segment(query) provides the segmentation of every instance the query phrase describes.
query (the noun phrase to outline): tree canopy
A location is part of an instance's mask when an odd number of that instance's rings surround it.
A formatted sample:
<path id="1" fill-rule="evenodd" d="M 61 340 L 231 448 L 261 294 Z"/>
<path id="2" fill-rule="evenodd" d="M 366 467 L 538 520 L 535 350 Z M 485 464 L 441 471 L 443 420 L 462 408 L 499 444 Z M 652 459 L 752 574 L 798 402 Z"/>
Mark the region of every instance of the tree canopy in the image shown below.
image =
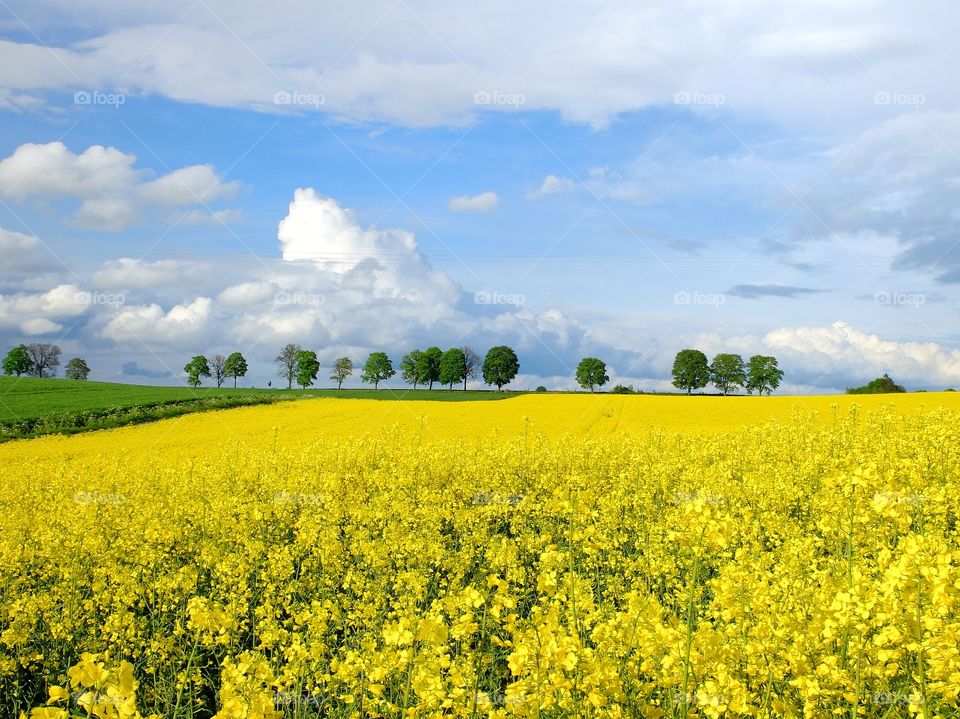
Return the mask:
<path id="1" fill-rule="evenodd" d="M 689 395 L 693 389 L 703 389 L 711 381 L 710 368 L 707 357 L 702 351 L 694 349 L 683 349 L 675 356 L 672 372 L 673 380 L 672 384 L 679 389 L 685 389 Z"/>
<path id="2" fill-rule="evenodd" d="M 610 380 L 606 370 L 606 365 L 601 359 L 593 357 L 586 357 L 581 360 L 576 370 L 575 375 L 576 380 L 581 387 L 588 388 L 594 393 L 596 387 L 601 386 Z"/>
<path id="3" fill-rule="evenodd" d="M 217 389 L 221 387 L 227 376 L 226 367 L 227 358 L 221 354 L 216 354 L 209 358 L 209 364 L 211 371 L 211 375 L 215 382 Z"/>
<path id="4" fill-rule="evenodd" d="M 886 372 L 882 377 L 874 379 L 865 385 L 860 387 L 846 389 L 848 394 L 872 394 L 895 393 L 905 393 L 906 389 L 902 386 L 897 384 Z"/>
<path id="5" fill-rule="evenodd" d="M 58 345 L 43 343 L 33 343 L 27 346 L 27 351 L 31 364 L 30 372 L 40 378 L 55 376 L 56 372 L 55 368 L 59 366 L 61 350 Z"/>
<path id="6" fill-rule="evenodd" d="M 426 382 L 425 371 L 425 367 L 422 358 L 423 352 L 417 348 L 402 356 L 399 366 L 401 379 L 405 382 L 412 385 L 415 390 L 418 384 Z"/>
<path id="7" fill-rule="evenodd" d="M 446 385 L 451 389 L 454 383 L 459 382 L 466 372 L 466 359 L 463 351 L 459 348 L 452 348 L 443 353 L 440 363 L 440 368 L 438 380 L 441 384 Z"/>
<path id="8" fill-rule="evenodd" d="M 296 380 L 298 385 L 305 389 L 313 384 L 317 377 L 320 366 L 316 353 L 311 350 L 300 350 L 297 354 L 296 361 L 297 369 Z"/>
<path id="9" fill-rule="evenodd" d="M 711 382 L 725 395 L 739 387 L 745 386 L 746 380 L 746 372 L 743 358 L 738 354 L 722 353 L 715 356 L 710 368 Z"/>
<path id="10" fill-rule="evenodd" d="M 233 378 L 234 382 L 234 389 L 237 385 L 237 379 L 246 375 L 248 368 L 247 362 L 243 355 L 239 352 L 233 352 L 227 357 L 225 366 L 226 376 Z"/>
<path id="11" fill-rule="evenodd" d="M 464 368 L 461 376 L 464 392 L 467 388 L 467 382 L 471 379 L 476 379 L 481 369 L 482 362 L 478 353 L 468 346 L 462 346 L 460 349 L 464 356 Z"/>
<path id="12" fill-rule="evenodd" d="M 31 372 L 33 365 L 26 345 L 21 344 L 9 351 L 3 361 L 3 371 L 5 375 L 11 375 L 20 376 Z"/>
<path id="13" fill-rule="evenodd" d="M 196 389 L 201 383 L 201 377 L 211 377 L 211 371 L 206 357 L 202 355 L 195 355 L 184 367 L 184 371 L 187 375 L 188 384 Z"/>
<path id="14" fill-rule="evenodd" d="M 277 374 L 282 379 L 286 380 L 288 389 L 292 389 L 292 384 L 297 374 L 297 357 L 301 349 L 300 345 L 289 343 L 281 349 L 275 360 L 278 366 Z"/>
<path id="15" fill-rule="evenodd" d="M 337 359 L 334 365 L 333 370 L 329 378 L 337 382 L 338 389 L 341 389 L 343 381 L 353 373 L 353 363 L 351 359 L 347 357 L 342 357 Z"/>
<path id="16" fill-rule="evenodd" d="M 418 360 L 418 373 L 421 378 L 421 382 L 428 384 L 428 389 L 432 389 L 433 383 L 439 381 L 440 375 L 440 365 L 443 353 L 439 347 L 431 346 L 422 352 Z"/>
<path id="17" fill-rule="evenodd" d="M 367 383 L 374 384 L 374 388 L 378 389 L 379 382 L 388 379 L 396 374 L 389 356 L 383 352 L 372 352 L 369 356 L 362 370 L 361 376 L 361 380 Z"/>
<path id="18" fill-rule="evenodd" d="M 496 385 L 499 390 L 515 378 L 519 371 L 519 362 L 516 354 L 512 348 L 502 345 L 491 348 L 485 357 L 482 368 L 482 373 L 485 384 Z"/>
<path id="19" fill-rule="evenodd" d="M 83 381 L 88 379 L 90 369 L 85 360 L 79 357 L 74 357 L 68 361 L 65 367 L 65 378 L 72 380 L 79 380 Z"/>
<path id="20" fill-rule="evenodd" d="M 748 394 L 757 391 L 761 396 L 765 390 L 768 395 L 778 387 L 785 373 L 779 368 L 777 359 L 772 356 L 754 355 L 749 358 L 747 369 L 746 387 Z"/>

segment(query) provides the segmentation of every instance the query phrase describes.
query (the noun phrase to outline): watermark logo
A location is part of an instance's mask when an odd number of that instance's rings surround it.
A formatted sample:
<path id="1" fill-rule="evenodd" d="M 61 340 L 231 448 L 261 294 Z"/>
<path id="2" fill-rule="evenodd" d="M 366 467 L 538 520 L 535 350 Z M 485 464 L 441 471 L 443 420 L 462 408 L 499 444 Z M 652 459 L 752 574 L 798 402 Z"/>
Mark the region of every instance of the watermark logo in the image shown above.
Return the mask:
<path id="1" fill-rule="evenodd" d="M 321 294 L 282 291 L 274 295 L 274 300 L 275 304 L 280 305 L 319 306 L 325 304 L 325 296 Z"/>
<path id="2" fill-rule="evenodd" d="M 474 303 L 480 305 L 509 305 L 519 307 L 525 303 L 525 296 L 521 294 L 511 293 L 506 293 L 495 291 L 482 290 L 474 293 Z"/>
<path id="3" fill-rule="evenodd" d="M 712 306 L 718 308 L 727 302 L 724 294 L 705 293 L 699 292 L 680 291 L 675 293 L 673 297 L 674 304 L 679 305 L 689 305 Z"/>
<path id="4" fill-rule="evenodd" d="M 918 108 L 926 104 L 926 95 L 919 93 L 911 93 L 896 91 L 884 91 L 875 92 L 873 101 L 875 105 L 882 106 L 904 106 Z"/>
<path id="5" fill-rule="evenodd" d="M 316 494 L 309 494 L 296 492 L 282 491 L 277 491 L 273 497 L 273 503 L 279 505 L 303 505 L 318 506 L 323 503 L 323 496 Z"/>
<path id="6" fill-rule="evenodd" d="M 517 711 L 533 705 L 535 700 L 533 698 L 524 696 L 509 696 L 505 693 L 494 691 L 490 692 L 478 691 L 474 696 L 478 707 L 485 710 L 490 709 L 510 709 Z"/>
<path id="7" fill-rule="evenodd" d="M 302 708 L 322 706 L 323 702 L 320 697 L 306 692 L 298 694 L 294 692 L 281 690 L 275 693 L 275 706 L 279 708 L 290 707 Z"/>
<path id="8" fill-rule="evenodd" d="M 106 293 L 81 291 L 76 294 L 74 300 L 76 304 L 85 305 L 93 305 L 120 306 L 125 304 L 125 295 L 117 293 Z"/>
<path id="9" fill-rule="evenodd" d="M 905 706 L 910 704 L 910 698 L 908 695 L 886 691 L 882 691 L 873 693 L 869 698 L 869 703 L 887 706 L 894 705 Z"/>
<path id="10" fill-rule="evenodd" d="M 105 93 L 98 91 L 90 91 L 83 90 L 74 92 L 74 105 L 91 106 L 111 106 L 117 109 L 126 103 L 126 95 L 119 93 Z"/>
<path id="11" fill-rule="evenodd" d="M 725 505 L 727 499 L 722 495 L 709 493 L 689 492 L 683 492 L 679 491 L 674 493 L 673 498 L 673 504 L 680 506 L 700 501 L 704 504 L 719 507 Z"/>
<path id="12" fill-rule="evenodd" d="M 726 104 L 726 95 L 719 93 L 708 93 L 696 91 L 681 91 L 674 94 L 673 98 L 674 104 L 679 105 L 710 107 L 717 108 Z"/>
<path id="13" fill-rule="evenodd" d="M 509 93 L 496 90 L 491 91 L 481 90 L 474 93 L 474 104 L 480 106 L 501 106 L 512 107 L 516 109 L 522 106 L 526 103 L 526 98 L 524 94 L 518 93 Z"/>
<path id="14" fill-rule="evenodd" d="M 684 692 L 680 690 L 676 690 L 673 695 L 673 700 L 674 704 L 682 706 L 724 706 L 728 703 L 726 695 L 720 694 L 715 694 L 699 691 L 692 691 Z"/>
<path id="15" fill-rule="evenodd" d="M 881 291 L 874 294 L 874 300 L 877 304 L 896 307 L 906 307 L 919 308 L 926 304 L 927 298 L 923 293 L 916 293 L 893 291 Z"/>
<path id="16" fill-rule="evenodd" d="M 96 491 L 79 491 L 74 494 L 73 500 L 75 504 L 82 505 L 105 505 L 120 506 L 126 503 L 126 498 L 123 494 L 109 493 L 103 493 Z"/>
<path id="17" fill-rule="evenodd" d="M 914 493 L 889 492 L 877 493 L 874 496 L 874 503 L 878 505 L 898 505 L 914 507 L 918 507 L 926 500 L 922 495 Z"/>
<path id="18" fill-rule="evenodd" d="M 311 93 L 294 90 L 295 91 L 277 91 L 273 97 L 273 104 L 279 106 L 311 107 L 318 109 L 326 103 L 325 95 L 320 93 Z"/>
<path id="19" fill-rule="evenodd" d="M 475 494 L 472 500 L 472 505 L 477 506 L 506 505 L 515 507 L 523 501 L 525 495 L 513 494 L 504 496 L 492 494 L 485 492 Z"/>

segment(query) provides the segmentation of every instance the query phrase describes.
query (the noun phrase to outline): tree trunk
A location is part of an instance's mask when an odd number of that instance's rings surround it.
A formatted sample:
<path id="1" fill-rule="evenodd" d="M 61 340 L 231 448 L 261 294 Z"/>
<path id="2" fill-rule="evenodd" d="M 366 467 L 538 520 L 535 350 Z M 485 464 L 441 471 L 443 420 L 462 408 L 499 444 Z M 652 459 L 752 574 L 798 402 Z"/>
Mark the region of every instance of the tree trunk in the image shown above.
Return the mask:
<path id="1" fill-rule="evenodd" d="M 236 390 L 237 384 L 237 377 L 235 374 L 233 378 L 234 380 L 234 387 Z"/>
<path id="2" fill-rule="evenodd" d="M 338 389 L 339 391 L 342 387 L 342 380 L 341 378 L 338 382 Z"/>
<path id="3" fill-rule="evenodd" d="M 467 379 L 465 376 L 463 379 L 463 390 L 466 391 L 467 387 Z"/>

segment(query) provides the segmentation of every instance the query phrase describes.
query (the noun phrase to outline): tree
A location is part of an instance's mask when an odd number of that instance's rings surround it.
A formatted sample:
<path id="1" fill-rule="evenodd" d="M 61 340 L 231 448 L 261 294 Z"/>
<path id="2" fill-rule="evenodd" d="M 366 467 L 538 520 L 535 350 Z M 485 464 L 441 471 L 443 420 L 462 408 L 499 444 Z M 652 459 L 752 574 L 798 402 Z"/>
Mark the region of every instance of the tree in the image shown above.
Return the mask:
<path id="1" fill-rule="evenodd" d="M 442 350 L 438 347 L 432 346 L 423 351 L 418 360 L 418 373 L 421 378 L 421 382 L 428 383 L 428 389 L 432 389 L 433 382 L 439 381 L 440 375 L 440 365 L 443 354 Z"/>
<path id="2" fill-rule="evenodd" d="M 386 353 L 382 352 L 373 352 L 369 356 L 362 370 L 361 379 L 367 383 L 373 383 L 376 390 L 380 381 L 386 380 L 396 374 L 391 361 Z"/>
<path id="3" fill-rule="evenodd" d="M 278 375 L 281 379 L 285 379 L 288 384 L 288 389 L 292 389 L 292 384 L 297 374 L 297 358 L 298 354 L 301 350 L 300 346 L 292 343 L 284 346 L 274 361 L 278 364 Z"/>
<path id="4" fill-rule="evenodd" d="M 297 374 L 296 378 L 297 384 L 304 388 L 311 386 L 316 379 L 319 371 L 320 365 L 315 352 L 308 350 L 300 350 L 297 355 L 296 361 L 297 367 Z"/>
<path id="5" fill-rule="evenodd" d="M 464 376 L 466 369 L 466 358 L 461 348 L 451 348 L 442 354 L 440 362 L 440 369 L 438 380 L 441 384 L 447 385 L 452 390 L 453 383 L 460 381 Z"/>
<path id="6" fill-rule="evenodd" d="M 706 355 L 701 351 L 693 349 L 684 349 L 677 353 L 672 369 L 673 381 L 674 386 L 681 389 L 686 389 L 689 395 L 693 389 L 700 389 L 706 387 L 710 380 L 710 367 Z"/>
<path id="7" fill-rule="evenodd" d="M 778 387 L 784 375 L 783 370 L 779 369 L 777 358 L 771 356 L 755 355 L 750 357 L 747 368 L 747 380 L 746 387 L 748 394 L 755 390 L 761 395 L 766 391 L 768 395 Z"/>
<path id="8" fill-rule="evenodd" d="M 39 378 L 55 376 L 56 372 L 55 368 L 60 364 L 61 349 L 56 345 L 40 343 L 33 343 L 27 347 L 28 356 L 31 362 L 31 372 Z"/>
<path id="9" fill-rule="evenodd" d="M 467 380 L 476 378 L 481 369 L 481 358 L 473 349 L 468 346 L 461 346 L 461 350 L 464 356 L 464 369 L 461 378 L 463 382 L 463 388 L 465 392 L 467 388 Z"/>
<path id="10" fill-rule="evenodd" d="M 902 386 L 895 383 L 893 379 L 886 373 L 881 377 L 870 381 L 867 385 L 860 387 L 847 389 L 847 394 L 873 394 L 896 393 L 905 393 L 906 389 Z"/>
<path id="11" fill-rule="evenodd" d="M 248 370 L 248 363 L 240 352 L 233 352 L 226 358 L 225 369 L 226 376 L 234 378 L 234 389 L 237 385 L 237 379 L 245 376 Z"/>
<path id="12" fill-rule="evenodd" d="M 744 362 L 741 356 L 737 354 L 722 353 L 716 355 L 710 368 L 711 381 L 726 396 L 730 391 L 743 386 L 746 382 L 746 375 Z"/>
<path id="13" fill-rule="evenodd" d="M 601 386 L 610 380 L 606 372 L 606 364 L 601 360 L 594 357 L 588 357 L 581 360 L 576 370 L 575 375 L 576 380 L 581 387 L 585 388 L 589 388 L 593 393 L 596 386 Z"/>
<path id="14" fill-rule="evenodd" d="M 216 354 L 210 358 L 209 363 L 211 375 L 216 383 L 217 388 L 221 387 L 224 381 L 227 376 L 226 367 L 227 358 L 220 354 Z"/>
<path id="15" fill-rule="evenodd" d="M 12 375 L 19 376 L 31 372 L 33 365 L 27 345 L 21 344 L 9 351 L 3 361 L 3 371 L 5 375 Z"/>
<path id="16" fill-rule="evenodd" d="M 65 378 L 72 380 L 87 380 L 90 372 L 90 369 L 85 360 L 79 357 L 76 357 L 69 360 L 65 367 Z"/>
<path id="17" fill-rule="evenodd" d="M 187 375 L 188 383 L 195 388 L 201 384 L 201 377 L 211 377 L 211 371 L 207 358 L 201 355 L 196 355 L 184 367 L 184 371 Z"/>
<path id="18" fill-rule="evenodd" d="M 399 365 L 401 377 L 405 382 L 412 385 L 414 391 L 419 383 L 426 381 L 421 373 L 424 369 L 421 361 L 422 351 L 418 349 L 414 349 L 402 357 Z"/>
<path id="19" fill-rule="evenodd" d="M 338 389 L 341 389 L 343 381 L 353 373 L 353 364 L 351 358 L 343 357 L 336 360 L 333 371 L 330 376 L 330 379 L 338 382 Z"/>
<path id="20" fill-rule="evenodd" d="M 516 354 L 513 349 L 507 346 L 496 346 L 489 350 L 483 362 L 482 373 L 485 383 L 496 385 L 499 392 L 503 385 L 507 384 L 515 378 L 519 370 L 519 362 Z"/>

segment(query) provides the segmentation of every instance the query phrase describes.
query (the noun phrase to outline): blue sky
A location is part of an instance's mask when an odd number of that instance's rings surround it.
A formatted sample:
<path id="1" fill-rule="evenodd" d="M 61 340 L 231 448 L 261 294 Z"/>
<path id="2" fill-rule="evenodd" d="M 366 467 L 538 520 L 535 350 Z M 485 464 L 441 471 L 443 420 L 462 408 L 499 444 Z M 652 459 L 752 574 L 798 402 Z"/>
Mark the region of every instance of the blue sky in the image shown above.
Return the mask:
<path id="1" fill-rule="evenodd" d="M 950 29 L 960 10 L 946 2 L 919 2 L 908 11 L 879 2 L 717 3 L 680 2 L 507 4 L 373 2 L 349 11 L 331 3 L 172 2 L 146 10 L 110 0 L 75 3 L 44 1 L 0 6 L 0 344 L 46 340 L 89 360 L 95 379 L 178 384 L 190 355 L 243 350 L 251 359 L 250 385 L 274 379 L 272 356 L 289 340 L 317 350 L 327 371 L 336 357 L 386 350 L 396 359 L 415 346 L 513 344 L 521 356 L 520 386 L 572 387 L 572 368 L 586 354 L 606 358 L 614 380 L 664 390 L 674 352 L 682 348 L 776 354 L 787 371 L 785 392 L 833 392 L 886 371 L 912 388 L 960 385 L 957 284 L 960 280 L 960 99 L 950 72 L 960 55 Z"/>

